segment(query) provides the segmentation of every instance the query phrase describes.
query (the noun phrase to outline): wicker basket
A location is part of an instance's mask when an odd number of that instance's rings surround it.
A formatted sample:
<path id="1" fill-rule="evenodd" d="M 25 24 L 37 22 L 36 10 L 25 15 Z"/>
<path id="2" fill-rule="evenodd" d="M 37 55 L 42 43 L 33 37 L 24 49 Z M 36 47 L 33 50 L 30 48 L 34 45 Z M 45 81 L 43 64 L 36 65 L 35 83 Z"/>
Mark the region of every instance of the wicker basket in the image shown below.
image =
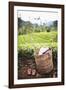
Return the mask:
<path id="1" fill-rule="evenodd" d="M 49 49 L 46 51 L 41 55 L 36 54 L 35 57 L 36 66 L 38 73 L 43 74 L 47 74 L 53 70 L 53 66 L 52 55 L 52 49 Z"/>

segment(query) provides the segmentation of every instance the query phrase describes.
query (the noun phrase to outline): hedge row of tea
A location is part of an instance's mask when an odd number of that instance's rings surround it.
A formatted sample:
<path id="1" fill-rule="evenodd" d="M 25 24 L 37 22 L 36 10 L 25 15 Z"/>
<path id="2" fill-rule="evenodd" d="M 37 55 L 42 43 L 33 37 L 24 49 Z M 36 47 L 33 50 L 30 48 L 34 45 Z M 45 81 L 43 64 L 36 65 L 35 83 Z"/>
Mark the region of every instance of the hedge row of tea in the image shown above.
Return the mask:
<path id="1" fill-rule="evenodd" d="M 30 49 L 28 48 L 33 49 L 44 47 L 51 47 L 49 48 L 53 47 L 57 47 L 57 32 L 55 31 L 51 32 L 46 32 L 34 33 L 23 35 L 18 35 L 18 49 L 28 49 L 26 48 Z"/>

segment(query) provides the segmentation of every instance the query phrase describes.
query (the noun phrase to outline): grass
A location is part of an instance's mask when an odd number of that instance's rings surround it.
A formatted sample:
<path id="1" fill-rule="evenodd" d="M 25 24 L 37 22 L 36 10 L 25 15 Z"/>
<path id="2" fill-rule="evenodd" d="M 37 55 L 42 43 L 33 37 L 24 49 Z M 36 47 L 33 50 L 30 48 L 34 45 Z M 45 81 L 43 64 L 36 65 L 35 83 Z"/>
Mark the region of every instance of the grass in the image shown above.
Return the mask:
<path id="1" fill-rule="evenodd" d="M 27 48 L 36 49 L 34 48 L 47 47 L 57 47 L 57 32 L 53 31 L 54 32 L 46 32 L 32 33 L 24 35 L 19 35 L 18 38 L 18 49 L 20 49 L 23 48 L 21 49 Z"/>

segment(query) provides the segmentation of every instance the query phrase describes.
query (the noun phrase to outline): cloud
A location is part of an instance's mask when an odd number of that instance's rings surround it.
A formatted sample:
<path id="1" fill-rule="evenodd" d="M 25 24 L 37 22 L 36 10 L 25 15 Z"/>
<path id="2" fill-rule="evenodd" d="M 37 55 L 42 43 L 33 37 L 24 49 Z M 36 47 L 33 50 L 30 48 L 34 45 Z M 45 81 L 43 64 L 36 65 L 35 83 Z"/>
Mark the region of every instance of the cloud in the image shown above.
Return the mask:
<path id="1" fill-rule="evenodd" d="M 25 10 L 26 11 L 22 10 L 24 11 L 20 10 L 22 11 L 18 11 L 18 18 L 19 16 L 22 20 L 27 21 L 29 21 L 33 23 L 38 23 L 38 24 L 42 23 L 46 23 L 50 21 L 58 20 L 58 13 L 57 12 L 47 11 L 35 11 L 27 10 L 29 11 Z"/>

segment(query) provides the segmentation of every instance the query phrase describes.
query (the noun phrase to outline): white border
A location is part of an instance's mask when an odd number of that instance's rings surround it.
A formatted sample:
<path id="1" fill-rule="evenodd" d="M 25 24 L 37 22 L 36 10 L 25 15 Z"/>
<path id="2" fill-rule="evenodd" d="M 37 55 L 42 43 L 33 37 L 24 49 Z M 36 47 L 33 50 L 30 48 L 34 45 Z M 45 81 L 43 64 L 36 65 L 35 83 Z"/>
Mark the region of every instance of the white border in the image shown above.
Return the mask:
<path id="1" fill-rule="evenodd" d="M 43 8 L 35 7 L 37 8 L 33 7 L 29 7 L 19 6 L 14 6 L 14 84 L 24 84 L 37 83 L 45 83 L 49 82 L 47 83 L 54 82 L 61 82 L 61 67 L 62 69 L 61 64 L 61 9 L 51 8 Z M 18 80 L 17 75 L 18 75 L 17 70 L 18 67 L 17 62 L 18 64 L 17 60 L 18 62 L 17 57 L 18 57 L 17 54 L 18 56 L 17 51 L 17 10 L 35 10 L 40 11 L 38 10 L 45 11 L 54 11 L 58 12 L 58 77 L 56 78 L 48 78 L 34 79 L 28 79 Z"/>

